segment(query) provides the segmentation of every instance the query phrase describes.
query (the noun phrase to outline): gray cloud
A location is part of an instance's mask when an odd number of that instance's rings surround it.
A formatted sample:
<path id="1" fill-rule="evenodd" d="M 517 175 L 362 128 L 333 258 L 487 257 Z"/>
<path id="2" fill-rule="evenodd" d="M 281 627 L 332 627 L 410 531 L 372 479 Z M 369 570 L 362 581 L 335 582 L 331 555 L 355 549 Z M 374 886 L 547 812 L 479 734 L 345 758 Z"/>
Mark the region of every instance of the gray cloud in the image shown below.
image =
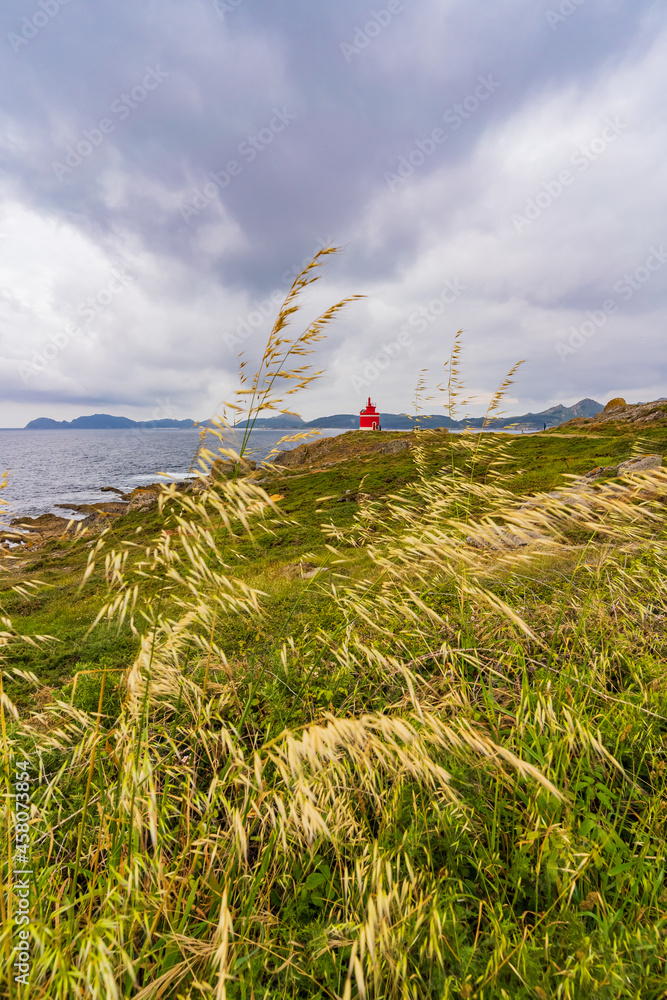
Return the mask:
<path id="1" fill-rule="evenodd" d="M 657 271 L 626 302 L 613 286 L 640 267 L 654 245 L 659 247 L 666 138 L 663 115 L 665 18 L 651 0 L 587 0 L 474 2 L 422 0 L 314 5 L 303 0 L 181 3 L 71 0 L 6 0 L 0 16 L 4 110 L 0 119 L 1 239 L 0 423 L 8 426 L 36 415 L 73 416 L 84 406 L 152 411 L 156 397 L 169 395 L 180 415 L 203 416 L 234 388 L 237 363 L 229 342 L 256 302 L 286 287 L 283 275 L 327 238 L 347 246 L 312 299 L 313 308 L 352 291 L 369 295 L 342 318 L 317 360 L 331 372 L 301 408 L 306 415 L 359 408 L 354 373 L 407 325 L 414 337 L 372 384 L 384 410 L 407 408 L 418 369 L 441 365 L 457 327 L 467 328 L 469 384 L 484 395 L 519 356 L 529 360 L 514 393 L 520 406 L 539 406 L 584 395 L 665 395 L 660 347 L 667 269 Z M 105 290 L 115 270 L 133 275 L 132 282 L 54 352 L 68 323 L 80 324 L 79 306 Z M 620 308 L 566 357 L 556 348 L 611 296 Z M 409 318 L 437 297 L 446 279 L 461 281 L 467 289 L 421 330 Z M 267 318 L 240 345 L 251 361 L 259 355 Z M 26 367 L 46 350 L 52 357 L 26 380 Z M 609 119 L 624 126 L 600 149 Z"/>

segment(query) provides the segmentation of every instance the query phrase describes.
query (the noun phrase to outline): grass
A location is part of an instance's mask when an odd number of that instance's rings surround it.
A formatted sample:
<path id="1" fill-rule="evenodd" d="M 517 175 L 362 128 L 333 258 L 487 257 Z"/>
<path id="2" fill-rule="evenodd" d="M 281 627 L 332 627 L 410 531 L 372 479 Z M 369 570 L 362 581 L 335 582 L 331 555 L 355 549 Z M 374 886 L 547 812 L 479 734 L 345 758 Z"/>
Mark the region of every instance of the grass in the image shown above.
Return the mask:
<path id="1" fill-rule="evenodd" d="M 358 455 L 355 434 L 337 438 L 337 465 L 286 469 L 262 484 L 236 477 L 218 481 L 198 495 L 164 494 L 162 510 L 117 520 L 98 542 L 53 542 L 24 557 L 2 586 L 5 623 L 3 729 L 5 764 L 28 760 L 34 767 L 30 835 L 33 865 L 30 980 L 19 996 L 37 998 L 397 998 L 655 998 L 667 996 L 667 887 L 664 883 L 667 798 L 664 568 L 667 476 L 660 471 L 598 485 L 583 506 L 565 478 L 637 453 L 667 451 L 665 429 L 634 431 L 619 425 L 596 437 L 413 434 L 411 450 L 387 455 Z M 15 846 L 10 813 L 3 812 L 4 885 Z M 271 355 L 273 381 L 291 365 L 290 340 Z M 10 958 L 12 924 L 3 914 L 3 953 Z M 19 997 L 17 985 L 6 976 L 2 996 Z M 266 402 L 259 379 L 250 409 Z M 303 563 L 323 571 L 303 579 Z M 28 587 L 35 574 L 48 586 Z"/>

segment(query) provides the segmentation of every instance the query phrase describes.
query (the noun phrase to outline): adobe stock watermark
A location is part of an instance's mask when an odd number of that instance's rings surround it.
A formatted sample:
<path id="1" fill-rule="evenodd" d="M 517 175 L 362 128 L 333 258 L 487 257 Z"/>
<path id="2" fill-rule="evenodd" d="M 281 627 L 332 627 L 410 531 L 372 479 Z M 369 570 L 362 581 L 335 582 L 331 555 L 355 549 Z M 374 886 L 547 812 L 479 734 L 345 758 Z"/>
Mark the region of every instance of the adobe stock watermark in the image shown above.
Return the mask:
<path id="1" fill-rule="evenodd" d="M 448 141 L 448 132 L 438 126 L 425 138 L 415 140 L 412 150 L 406 155 L 399 157 L 396 172 L 386 171 L 383 176 L 392 192 L 414 175 L 415 171 L 424 164 L 427 159 L 435 153 L 437 148 Z M 449 127 L 450 131 L 457 131 L 477 110 L 487 100 L 500 88 L 501 83 L 493 79 L 492 75 L 485 77 L 480 75 L 476 86 L 473 91 L 460 101 L 446 109 L 442 115 L 442 119 Z"/>
<path id="2" fill-rule="evenodd" d="M 246 0 L 213 0 L 213 6 L 219 19 L 224 21 L 227 14 L 231 13 L 244 3 Z"/>
<path id="3" fill-rule="evenodd" d="M 30 833 L 31 783 L 35 779 L 31 776 L 32 766 L 30 759 L 22 759 L 15 762 L 12 797 L 16 800 L 13 814 L 14 836 L 14 849 L 13 868 L 10 874 L 10 892 L 16 904 L 16 914 L 14 918 L 16 944 L 13 950 L 15 957 L 13 963 L 14 981 L 24 986 L 28 986 L 31 964 L 30 939 L 28 928 L 30 923 L 31 901 L 31 888 L 34 878 L 30 847 Z"/>
<path id="4" fill-rule="evenodd" d="M 83 138 L 65 148 L 63 162 L 56 160 L 52 161 L 51 167 L 60 182 L 87 159 L 104 141 L 106 136 L 114 132 L 117 123 L 109 117 L 104 117 L 98 123 L 97 127 L 81 130 Z M 135 109 L 146 100 L 150 93 L 156 90 L 170 74 L 160 69 L 159 65 L 154 68 L 147 66 L 142 81 L 127 92 L 122 93 L 110 106 L 110 112 L 118 117 L 118 121 L 125 121 Z"/>
<path id="5" fill-rule="evenodd" d="M 43 373 L 51 364 L 57 355 L 63 351 L 75 340 L 91 336 L 91 331 L 86 331 L 72 322 L 68 322 L 62 329 L 50 335 L 49 341 L 38 350 L 33 351 L 30 360 L 18 361 L 18 369 L 24 384 L 37 375 Z M 115 297 L 123 291 L 134 280 L 132 276 L 116 269 L 111 269 L 112 277 L 108 284 L 80 303 L 75 309 L 76 315 L 86 322 L 95 319 L 106 310 Z"/>
<path id="6" fill-rule="evenodd" d="M 68 4 L 71 0 L 39 0 L 38 9 L 32 15 L 23 17 L 19 34 L 12 32 L 8 33 L 7 38 L 12 50 L 17 53 L 34 38 L 38 35 L 41 30 L 48 25 L 53 18 L 57 15 L 62 7 Z"/>
<path id="7" fill-rule="evenodd" d="M 566 189 L 573 185 L 577 175 L 568 169 L 562 169 L 556 177 L 543 182 L 540 190 L 532 198 L 527 200 L 522 214 L 516 212 L 511 214 L 511 221 L 517 234 L 519 234 L 529 227 L 562 196 Z M 599 135 L 595 137 L 586 145 L 582 145 L 571 152 L 569 162 L 577 168 L 579 174 L 583 173 L 605 153 L 609 147 L 629 126 L 618 117 L 605 119 L 605 126 Z"/>
<path id="8" fill-rule="evenodd" d="M 209 180 L 199 188 L 194 189 L 191 201 L 182 205 L 180 210 L 183 220 L 188 224 L 210 205 L 230 184 L 232 178 L 238 176 L 243 172 L 244 166 L 239 160 L 231 159 L 226 164 L 224 168 L 216 172 L 208 172 Z M 243 158 L 246 164 L 252 163 L 262 151 L 266 149 L 289 124 L 296 119 L 297 115 L 288 111 L 285 105 L 282 109 L 274 108 L 272 116 L 267 124 L 253 135 L 249 135 L 237 146 L 237 154 Z"/>
<path id="9" fill-rule="evenodd" d="M 556 10 L 552 9 L 546 10 L 545 15 L 548 23 L 553 31 L 562 23 L 567 21 L 585 2 L 585 0 L 562 0 Z"/>
<path id="10" fill-rule="evenodd" d="M 371 18 L 362 26 L 355 26 L 352 42 L 340 42 L 339 46 L 345 60 L 349 65 L 353 56 L 359 54 L 369 46 L 373 39 L 377 38 L 391 23 L 395 16 L 403 13 L 405 8 L 401 0 L 389 0 L 385 8 L 371 11 Z"/>
<path id="11" fill-rule="evenodd" d="M 315 250 L 300 263 L 295 263 L 281 275 L 281 286 L 273 290 L 266 299 L 253 301 L 251 312 L 244 316 L 238 316 L 233 322 L 233 331 L 226 331 L 223 335 L 223 340 L 230 351 L 235 350 L 251 337 L 270 315 L 274 314 L 284 300 L 286 293 L 299 273 L 309 264 L 315 254 L 321 250 L 332 245 L 332 237 L 318 238 Z"/>
<path id="12" fill-rule="evenodd" d="M 587 310 L 586 315 L 587 319 L 578 326 L 569 326 L 569 337 L 567 342 L 561 340 L 554 346 L 563 364 L 567 357 L 581 348 L 586 341 L 594 336 L 606 323 L 608 318 L 618 312 L 619 305 L 616 299 L 609 298 L 604 301 L 599 310 Z M 653 274 L 662 268 L 667 261 L 667 251 L 662 245 L 658 248 L 650 246 L 648 255 L 643 264 L 614 283 L 613 288 L 623 303 L 630 301 L 638 290 L 649 282 Z"/>
<path id="13" fill-rule="evenodd" d="M 373 382 L 396 361 L 404 350 L 412 346 L 413 336 L 410 327 L 422 334 L 436 319 L 444 313 L 447 306 L 453 304 L 467 288 L 457 278 L 452 281 L 446 280 L 438 296 L 430 300 L 427 304 L 416 309 L 409 315 L 406 323 L 399 332 L 395 340 L 383 345 L 380 351 L 371 359 L 364 360 L 361 366 L 361 374 L 356 373 L 349 377 L 354 390 L 367 387 Z"/>

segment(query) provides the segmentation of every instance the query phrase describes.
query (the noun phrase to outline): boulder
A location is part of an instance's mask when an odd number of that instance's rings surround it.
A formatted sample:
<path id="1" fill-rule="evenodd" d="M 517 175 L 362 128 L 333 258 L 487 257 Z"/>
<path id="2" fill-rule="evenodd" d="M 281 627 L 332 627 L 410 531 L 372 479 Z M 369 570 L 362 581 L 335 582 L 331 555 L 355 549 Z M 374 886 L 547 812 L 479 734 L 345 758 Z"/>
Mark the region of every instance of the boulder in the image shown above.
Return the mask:
<path id="1" fill-rule="evenodd" d="M 161 484 L 151 484 L 146 486 L 137 488 L 132 490 L 127 508 L 128 513 L 138 510 L 148 510 L 157 506 L 161 489 Z"/>
<path id="2" fill-rule="evenodd" d="M 391 440 L 379 449 L 382 454 L 395 454 L 407 450 L 411 447 L 411 443 L 407 440 L 403 439 Z"/>
<path id="3" fill-rule="evenodd" d="M 123 490 L 113 487 L 109 486 L 105 486 L 100 488 L 100 492 L 113 492 L 119 495 L 122 500 L 129 500 L 130 494 L 125 493 Z"/>
<path id="4" fill-rule="evenodd" d="M 302 465 L 308 463 L 313 452 L 309 452 L 307 444 L 303 444 L 294 449 L 278 452 L 273 458 L 272 463 L 280 467 L 292 467 Z"/>
<path id="5" fill-rule="evenodd" d="M 103 502 L 101 503 L 88 503 L 80 504 L 68 503 L 54 504 L 56 508 L 64 509 L 86 514 L 98 514 L 100 513 L 118 515 L 126 512 L 128 508 L 128 504 L 124 502 Z"/>
<path id="6" fill-rule="evenodd" d="M 257 469 L 257 462 L 247 460 L 242 458 L 239 463 L 224 459 L 217 459 L 212 465 L 209 477 L 211 481 L 221 478 L 228 478 L 233 476 L 238 466 L 241 475 L 246 475 Z"/>
<path id="7" fill-rule="evenodd" d="M 108 526 L 108 515 L 101 513 L 91 513 L 83 519 L 77 522 L 74 528 L 75 532 L 80 532 L 85 529 L 87 533 L 94 531 L 102 530 Z"/>
<path id="8" fill-rule="evenodd" d="M 653 453 L 652 455 L 640 456 L 625 461 L 616 466 L 603 466 L 597 467 L 584 475 L 581 479 L 589 481 L 604 477 L 621 476 L 631 473 L 637 473 L 661 467 L 662 461 L 662 456 Z"/>
<path id="9" fill-rule="evenodd" d="M 42 537 L 34 533 L 23 533 L 7 531 L 0 531 L 0 544 L 10 543 L 13 544 L 19 544 L 23 542 L 39 540 Z"/>
<path id="10" fill-rule="evenodd" d="M 60 517 L 51 513 L 46 513 L 35 518 L 27 517 L 13 519 L 9 525 L 24 529 L 31 533 L 35 533 L 42 538 L 60 535 L 64 534 L 70 522 L 67 518 Z"/>
<path id="11" fill-rule="evenodd" d="M 651 469 L 660 468 L 662 464 L 662 456 L 655 454 L 639 456 L 619 464 L 617 474 L 620 476 L 647 471 Z"/>
<path id="12" fill-rule="evenodd" d="M 617 475 L 618 466 L 599 466 L 585 474 L 583 478 L 587 480 L 592 480 L 604 477 L 608 477 Z"/>

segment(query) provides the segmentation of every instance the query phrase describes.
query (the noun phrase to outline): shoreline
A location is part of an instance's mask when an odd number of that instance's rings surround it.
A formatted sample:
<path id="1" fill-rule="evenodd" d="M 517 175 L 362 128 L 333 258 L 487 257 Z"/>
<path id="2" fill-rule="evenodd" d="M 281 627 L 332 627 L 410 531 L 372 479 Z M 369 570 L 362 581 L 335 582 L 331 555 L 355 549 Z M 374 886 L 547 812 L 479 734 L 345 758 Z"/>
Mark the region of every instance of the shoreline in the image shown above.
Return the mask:
<path id="1" fill-rule="evenodd" d="M 168 473 L 133 473 L 133 478 L 145 478 L 153 481 L 127 486 L 125 490 L 109 485 L 90 487 L 75 500 L 68 502 L 59 501 L 46 504 L 40 509 L 34 509 L 30 497 L 23 500 L 30 513 L 13 510 L 0 510 L 0 545 L 21 546 L 21 541 L 16 537 L 22 533 L 12 529 L 23 523 L 33 528 L 35 520 L 60 518 L 64 532 L 72 521 L 74 529 L 95 514 L 118 514 L 123 512 L 109 509 L 109 502 L 103 499 L 96 499 L 96 493 L 113 492 L 128 496 L 134 492 L 148 490 L 174 482 L 183 483 L 197 478 L 198 473 L 190 471 Z M 303 446 L 357 432 L 340 428 L 317 428 L 322 434 L 315 433 L 308 442 L 283 442 L 289 445 L 282 454 L 286 454 Z M 385 429 L 377 431 L 363 431 L 363 435 L 400 435 L 424 432 L 434 433 L 445 432 L 456 435 L 463 434 L 464 429 L 429 428 Z M 531 430 L 479 428 L 468 428 L 471 433 L 500 433 L 510 436 L 525 436 L 543 432 L 538 429 Z M 127 428 L 73 428 L 74 431 L 82 430 L 97 433 L 102 430 L 116 435 L 126 433 Z M 292 428 L 279 428 L 271 429 L 259 428 L 260 432 L 287 436 L 299 432 Z M 192 434 L 192 428 L 149 428 L 153 430 Z M 0 430 L 25 431 L 38 434 L 41 439 L 44 429 L 6 428 Z M 17 507 L 22 501 L 7 499 L 7 507 Z M 74 512 L 66 518 L 53 508 Z M 62 428 L 47 428 L 47 433 L 52 430 L 63 431 Z M 56 521 L 52 519 L 50 527 L 56 528 Z M 29 529 L 25 532 L 27 540 L 31 533 Z M 5 499 L 0 491 L 0 501 Z M 13 536 L 10 542 L 8 535 Z"/>

